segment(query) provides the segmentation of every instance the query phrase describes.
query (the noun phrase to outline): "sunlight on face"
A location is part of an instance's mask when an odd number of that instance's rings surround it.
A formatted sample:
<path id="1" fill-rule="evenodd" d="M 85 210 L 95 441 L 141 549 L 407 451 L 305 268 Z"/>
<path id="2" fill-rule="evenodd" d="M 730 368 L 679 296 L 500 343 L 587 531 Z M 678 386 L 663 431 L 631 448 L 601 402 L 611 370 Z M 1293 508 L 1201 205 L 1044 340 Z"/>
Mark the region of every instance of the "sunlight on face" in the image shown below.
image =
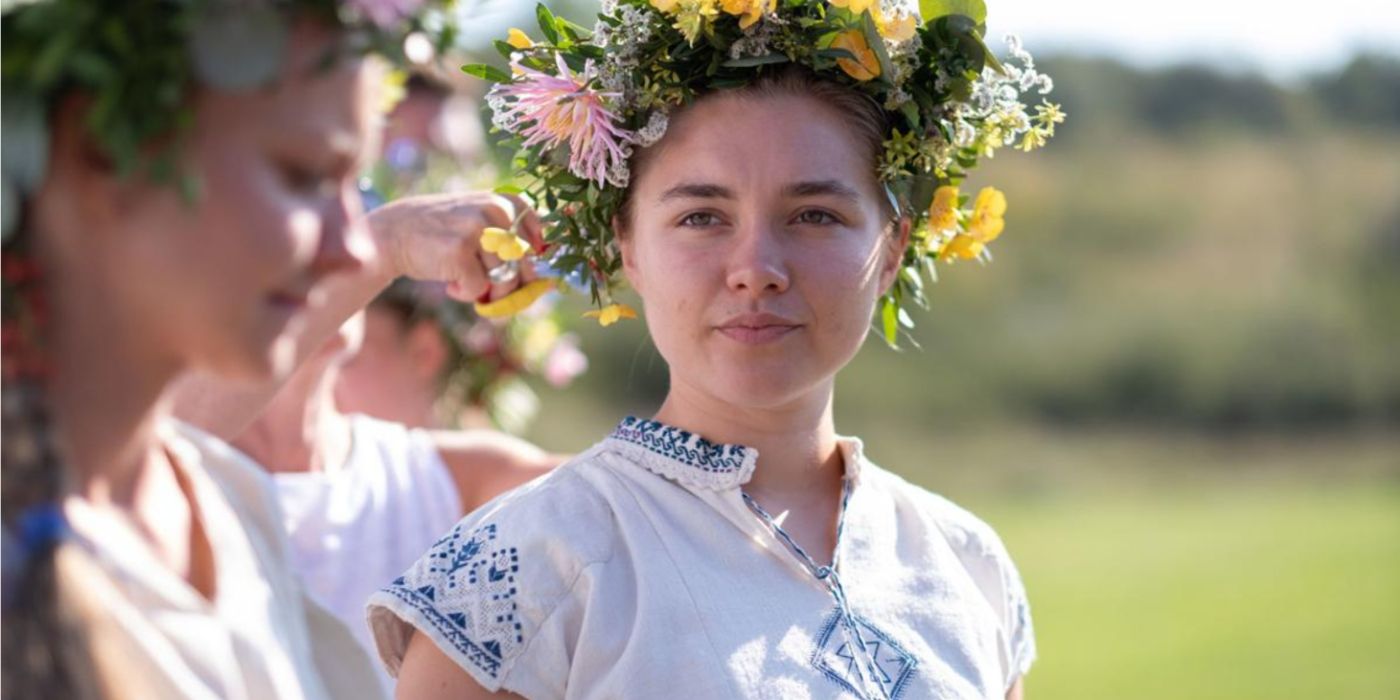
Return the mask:
<path id="1" fill-rule="evenodd" d="M 725 403 L 756 407 L 776 407 L 828 391 L 835 373 L 851 359 L 867 334 L 876 299 L 893 278 L 898 254 L 870 155 L 841 115 L 815 98 L 796 96 L 714 96 L 698 102 L 673 118 L 667 134 L 648 160 L 633 191 L 633 216 L 623 241 L 626 275 L 643 299 L 649 332 L 670 367 L 673 391 L 692 389 Z"/>
<path id="2" fill-rule="evenodd" d="M 135 269 L 141 269 L 142 300 L 162 326 L 152 332 L 190 363 L 228 375 L 261 377 L 288 372 L 296 352 L 295 339 L 306 310 L 321 303 L 325 278 L 362 268 L 375 254 L 364 224 L 355 181 L 364 158 L 372 152 L 379 122 L 374 100 L 377 74 L 371 62 L 347 58 L 325 68 L 317 63 L 339 37 L 330 29 L 305 21 L 295 28 L 279 80 L 266 88 L 243 92 L 204 91 L 195 100 L 196 119 L 186 156 L 203 187 L 200 199 L 192 206 L 169 194 L 169 186 L 153 185 L 142 193 L 124 227 Z"/>

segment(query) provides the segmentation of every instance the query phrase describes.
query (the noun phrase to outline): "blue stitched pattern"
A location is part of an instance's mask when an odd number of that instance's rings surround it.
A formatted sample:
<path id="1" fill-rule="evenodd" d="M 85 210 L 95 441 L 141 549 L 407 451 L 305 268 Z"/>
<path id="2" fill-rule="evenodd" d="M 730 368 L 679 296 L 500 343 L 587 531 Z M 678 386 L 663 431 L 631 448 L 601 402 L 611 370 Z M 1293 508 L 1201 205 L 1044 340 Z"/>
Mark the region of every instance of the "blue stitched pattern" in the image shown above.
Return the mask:
<path id="1" fill-rule="evenodd" d="M 664 457 L 713 473 L 734 473 L 741 470 L 748 448 L 738 445 L 713 443 L 695 434 L 655 421 L 628 416 L 611 432 L 611 437 L 638 445 Z"/>
<path id="2" fill-rule="evenodd" d="M 897 700 L 913 674 L 918 661 L 895 641 L 864 618 L 854 615 L 860 637 L 869 657 L 859 651 L 860 644 L 853 644 L 852 634 L 842 623 L 843 617 L 839 608 L 830 615 L 817 642 L 817 648 L 812 659 L 813 665 L 827 677 L 851 693 L 866 700 Z M 879 683 L 884 695 L 873 697 L 862 689 L 864 685 L 860 680 L 862 670 L 867 677 L 873 676 Z"/>
<path id="3" fill-rule="evenodd" d="M 506 656 L 524 643 L 522 625 L 517 617 L 516 576 L 519 571 L 519 557 L 516 547 L 496 547 L 497 526 L 489 523 L 465 534 L 460 525 L 436 542 L 419 565 L 407 574 L 394 580 L 386 591 L 416 609 L 440 636 L 467 660 L 491 677 L 496 677 Z"/>

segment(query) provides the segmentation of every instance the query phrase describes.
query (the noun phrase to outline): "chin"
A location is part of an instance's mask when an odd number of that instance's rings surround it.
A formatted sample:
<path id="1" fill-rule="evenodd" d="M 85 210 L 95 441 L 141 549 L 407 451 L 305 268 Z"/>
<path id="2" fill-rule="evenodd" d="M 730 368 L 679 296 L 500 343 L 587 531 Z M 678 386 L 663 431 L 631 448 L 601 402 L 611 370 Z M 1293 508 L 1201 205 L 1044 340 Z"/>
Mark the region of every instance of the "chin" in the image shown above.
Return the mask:
<path id="1" fill-rule="evenodd" d="M 815 383 L 796 377 L 791 367 L 781 368 L 755 368 L 751 371 L 728 371 L 712 384 L 717 395 L 726 402 L 737 407 L 761 409 L 782 407 L 799 399 L 811 390 Z"/>

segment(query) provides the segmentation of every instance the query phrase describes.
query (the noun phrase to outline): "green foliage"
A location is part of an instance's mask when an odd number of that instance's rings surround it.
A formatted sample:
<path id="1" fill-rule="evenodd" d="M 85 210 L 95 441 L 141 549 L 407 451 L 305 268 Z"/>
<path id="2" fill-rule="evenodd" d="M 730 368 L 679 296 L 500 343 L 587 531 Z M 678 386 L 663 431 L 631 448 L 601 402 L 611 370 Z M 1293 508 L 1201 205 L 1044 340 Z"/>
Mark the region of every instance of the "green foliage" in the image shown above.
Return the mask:
<path id="1" fill-rule="evenodd" d="M 869 10 L 857 12 L 816 0 L 791 0 L 746 29 L 741 18 L 721 10 L 708 15 L 685 3 L 663 11 L 644 0 L 620 0 L 609 14 L 601 16 L 591 38 L 541 5 L 535 11 L 543 41 L 518 49 L 499 43 L 496 48 L 522 70 L 510 73 L 478 63 L 463 70 L 496 83 L 489 98 L 499 139 L 516 151 L 509 168 L 519 174 L 521 188 L 545 207 L 546 238 L 558 249 L 550 264 L 587 288 L 596 304 L 608 303 L 619 283 L 620 259 L 613 243 L 612 222 L 626 198 L 633 149 L 647 147 L 660 133 L 652 125 L 706 93 L 745 86 L 779 68 L 795 64 L 868 97 L 887 111 L 886 148 L 879 154 L 878 173 L 895 207 L 916 232 L 904 255 L 905 273 L 883 302 L 880 322 L 892 347 L 897 343 L 899 326 L 913 326 L 905 306 L 926 304 L 922 273 L 930 272 L 967 217 L 937 231 L 926 231 L 928 209 L 937 186 L 959 184 L 979 162 L 1023 134 L 1037 137 L 1023 142 L 1026 151 L 1053 135 L 1056 121 L 1029 114 L 1020 96 L 1043 78 L 1028 66 L 1008 71 L 983 44 L 985 7 L 980 0 L 929 3 L 931 21 L 899 33 Z M 552 109 L 583 102 L 591 112 L 587 121 Z M 606 153 L 575 151 L 579 144 L 617 146 Z M 972 105 L 974 85 L 992 98 Z M 529 97 L 542 91 L 559 92 L 552 102 Z"/>

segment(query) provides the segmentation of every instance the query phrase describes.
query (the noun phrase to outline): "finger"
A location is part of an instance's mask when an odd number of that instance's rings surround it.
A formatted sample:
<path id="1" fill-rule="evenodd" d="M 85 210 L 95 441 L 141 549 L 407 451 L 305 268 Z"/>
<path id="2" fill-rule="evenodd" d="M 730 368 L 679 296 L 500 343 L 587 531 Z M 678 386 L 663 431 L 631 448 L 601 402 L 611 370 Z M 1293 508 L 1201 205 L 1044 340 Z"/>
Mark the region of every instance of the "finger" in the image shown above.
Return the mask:
<path id="1" fill-rule="evenodd" d="M 486 219 L 489 225 L 509 230 L 512 228 L 516 217 L 517 207 L 516 201 L 504 195 L 492 193 L 487 204 L 481 207 L 482 214 Z"/>
<path id="2" fill-rule="evenodd" d="M 453 252 L 452 261 L 453 273 L 450 277 L 449 293 L 460 300 L 471 301 L 486 297 L 491 287 L 488 270 L 495 265 L 499 264 L 499 260 L 496 256 L 481 250 L 476 239 L 460 241 Z"/>
<path id="3" fill-rule="evenodd" d="M 543 225 L 537 212 L 527 201 L 518 196 L 510 196 L 509 198 L 520 213 L 516 233 L 524 238 L 536 253 L 541 253 L 545 251 L 546 245 L 543 234 Z"/>

